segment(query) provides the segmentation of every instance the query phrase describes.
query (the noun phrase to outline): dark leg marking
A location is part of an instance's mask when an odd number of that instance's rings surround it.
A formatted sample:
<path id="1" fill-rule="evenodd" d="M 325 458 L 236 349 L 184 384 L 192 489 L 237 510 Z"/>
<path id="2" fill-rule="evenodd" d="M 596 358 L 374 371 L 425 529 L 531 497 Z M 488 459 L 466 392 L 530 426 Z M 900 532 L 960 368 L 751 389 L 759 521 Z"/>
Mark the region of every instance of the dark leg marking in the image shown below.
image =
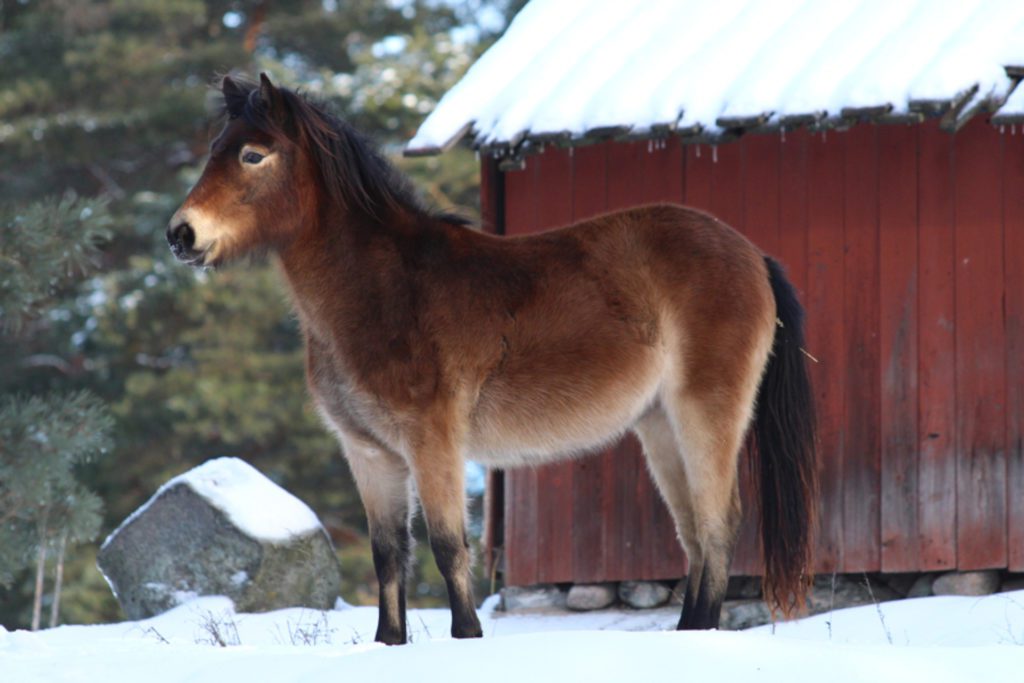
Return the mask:
<path id="1" fill-rule="evenodd" d="M 411 547 L 411 536 L 408 528 L 399 527 L 386 530 L 373 531 L 371 540 L 374 565 L 379 584 L 379 615 L 375 641 L 391 645 L 402 644 L 408 642 L 406 616 L 406 583 Z"/>
<path id="2" fill-rule="evenodd" d="M 677 626 L 677 630 L 685 630 L 690 629 L 694 616 L 697 591 L 695 587 L 695 574 L 691 567 L 691 573 L 687 576 L 687 581 L 680 620 Z"/>
<path id="3" fill-rule="evenodd" d="M 431 546 L 440 571 L 445 580 L 452 612 L 452 636 L 456 638 L 473 638 L 482 636 L 482 629 L 476 612 L 470 577 L 470 556 L 468 543 L 464 534 L 458 535 L 442 532 L 431 532 Z"/>
<path id="4" fill-rule="evenodd" d="M 708 578 L 710 573 L 705 567 L 705 571 L 702 575 L 694 609 L 694 617 L 689 629 L 708 629 L 718 627 L 719 613 L 714 608 L 716 601 L 720 609 L 721 598 L 712 598 Z"/>
<path id="5" fill-rule="evenodd" d="M 683 612 L 678 629 L 713 629 L 719 626 L 721 609 L 728 586 L 728 571 L 733 553 L 734 541 L 730 541 L 727 549 L 706 554 L 712 559 L 706 559 L 700 575 L 699 585 L 694 596 L 691 592 L 694 586 L 694 581 L 688 581 Z"/>

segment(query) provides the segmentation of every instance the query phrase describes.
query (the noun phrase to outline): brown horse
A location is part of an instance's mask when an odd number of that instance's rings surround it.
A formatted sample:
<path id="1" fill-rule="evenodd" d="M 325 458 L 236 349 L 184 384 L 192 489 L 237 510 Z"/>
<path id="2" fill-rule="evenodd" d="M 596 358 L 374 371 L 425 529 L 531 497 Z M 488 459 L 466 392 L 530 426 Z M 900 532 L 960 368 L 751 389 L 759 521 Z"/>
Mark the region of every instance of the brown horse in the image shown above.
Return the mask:
<path id="1" fill-rule="evenodd" d="M 273 86 L 264 74 L 259 85 L 223 79 L 226 122 L 200 179 L 171 221 L 166 236 L 177 258 L 193 265 L 217 266 L 258 250 L 275 253 L 291 291 L 306 342 L 308 383 L 318 409 L 341 443 L 368 515 L 380 594 L 377 641 L 406 642 L 405 589 L 414 494 L 419 496 L 436 561 L 448 587 L 454 637 L 481 636 L 470 583 L 471 560 L 465 537 L 464 457 L 497 467 L 530 466 L 583 454 L 632 430 L 640 436 L 651 473 L 674 519 L 690 568 L 679 629 L 717 627 L 739 523 L 738 458 L 749 427 L 755 438 L 767 599 L 785 610 L 802 597 L 809 577 L 810 538 L 815 489 L 812 399 L 802 352 L 802 309 L 778 265 L 731 228 L 703 213 L 673 205 L 647 206 L 605 215 L 545 234 L 507 239 L 472 230 L 462 219 L 423 208 L 403 177 L 350 126 L 295 92 Z"/>

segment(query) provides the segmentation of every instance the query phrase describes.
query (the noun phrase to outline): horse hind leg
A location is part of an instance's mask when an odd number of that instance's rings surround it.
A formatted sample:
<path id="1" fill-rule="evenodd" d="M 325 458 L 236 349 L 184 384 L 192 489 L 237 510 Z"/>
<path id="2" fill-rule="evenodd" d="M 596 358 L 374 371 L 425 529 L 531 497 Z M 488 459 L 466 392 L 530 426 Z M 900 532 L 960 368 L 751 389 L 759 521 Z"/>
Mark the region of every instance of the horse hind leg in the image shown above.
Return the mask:
<path id="1" fill-rule="evenodd" d="M 649 466 L 663 498 L 671 511 L 690 566 L 679 629 L 716 628 L 727 587 L 729 570 L 735 548 L 741 516 L 738 482 L 738 457 L 749 416 L 738 403 L 724 405 L 714 399 L 722 393 L 715 392 L 709 397 L 680 397 L 648 415 L 635 428 L 642 441 Z"/>
<path id="2" fill-rule="evenodd" d="M 702 548 L 698 536 L 687 474 L 672 423 L 659 406 L 647 414 L 632 427 L 641 442 L 650 473 L 673 519 L 679 541 L 687 557 L 689 567 L 679 628 L 686 628 L 693 615 L 701 579 L 704 561 Z"/>
<path id="3" fill-rule="evenodd" d="M 722 604 L 727 590 L 729 571 L 736 545 L 741 518 L 738 478 L 738 459 L 749 417 L 742 403 L 715 400 L 723 394 L 715 392 L 710 396 L 680 398 L 673 407 L 673 423 L 688 481 L 693 522 L 703 564 L 697 587 L 688 584 L 688 590 L 695 590 L 692 609 L 682 617 L 679 628 L 696 629 L 717 628 Z"/>

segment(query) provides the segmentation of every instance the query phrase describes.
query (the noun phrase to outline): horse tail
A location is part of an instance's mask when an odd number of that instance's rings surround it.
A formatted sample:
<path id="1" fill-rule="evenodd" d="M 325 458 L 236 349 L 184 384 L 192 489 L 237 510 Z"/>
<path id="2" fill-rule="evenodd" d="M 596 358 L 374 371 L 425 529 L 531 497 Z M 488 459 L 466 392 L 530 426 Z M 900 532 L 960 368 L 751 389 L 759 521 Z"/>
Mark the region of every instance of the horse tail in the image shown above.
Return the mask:
<path id="1" fill-rule="evenodd" d="M 756 448 L 753 467 L 755 486 L 759 489 L 760 531 L 765 569 L 763 588 L 765 599 L 773 610 L 780 609 L 787 616 L 802 606 L 813 577 L 812 538 L 815 525 L 817 498 L 815 415 L 813 395 L 804 355 L 803 309 L 781 266 L 771 258 L 765 257 L 777 311 L 777 324 L 771 353 L 758 391 L 753 431 Z"/>

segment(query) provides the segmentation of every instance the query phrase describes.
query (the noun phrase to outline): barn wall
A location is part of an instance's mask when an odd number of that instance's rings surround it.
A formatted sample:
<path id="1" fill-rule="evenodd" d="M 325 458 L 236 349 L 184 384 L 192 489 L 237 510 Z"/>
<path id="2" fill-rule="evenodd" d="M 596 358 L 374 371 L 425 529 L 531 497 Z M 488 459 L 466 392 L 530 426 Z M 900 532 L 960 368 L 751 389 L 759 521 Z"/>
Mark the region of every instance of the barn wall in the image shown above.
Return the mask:
<path id="1" fill-rule="evenodd" d="M 818 572 L 900 571 L 1000 567 L 1024 570 L 1024 204 L 1024 134 L 1001 133 L 979 119 L 953 137 L 931 122 L 918 126 L 856 126 L 845 132 L 751 136 L 719 147 L 641 142 L 609 143 L 566 150 L 554 148 L 528 158 L 525 170 L 504 174 L 504 231 L 511 235 L 537 232 L 606 211 L 654 201 L 676 201 L 707 210 L 739 229 L 785 265 L 807 308 L 809 351 L 820 361 L 811 365 L 820 419 L 822 497 L 816 561 Z M 504 474 L 505 579 L 510 584 L 679 577 L 686 569 L 669 517 L 646 472 L 635 438 L 584 461 Z M 744 466 L 741 481 L 747 504 L 733 573 L 760 574 L 749 473 Z"/>

